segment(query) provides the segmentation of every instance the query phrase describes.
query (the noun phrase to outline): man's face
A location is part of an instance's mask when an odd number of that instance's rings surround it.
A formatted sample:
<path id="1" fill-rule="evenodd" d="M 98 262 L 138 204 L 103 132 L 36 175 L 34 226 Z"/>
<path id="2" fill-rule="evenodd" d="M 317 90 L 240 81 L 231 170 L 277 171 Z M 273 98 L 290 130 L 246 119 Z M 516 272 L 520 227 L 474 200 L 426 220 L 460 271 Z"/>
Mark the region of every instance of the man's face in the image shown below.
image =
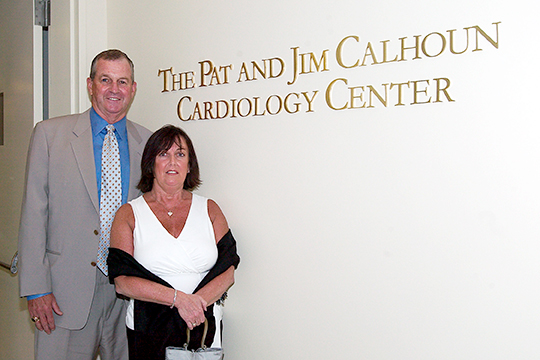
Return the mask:
<path id="1" fill-rule="evenodd" d="M 136 84 L 132 79 L 131 67 L 126 59 L 112 60 L 113 61 L 99 59 L 96 65 L 96 73 L 94 79 L 87 78 L 87 85 L 93 107 L 98 114 L 109 123 L 112 124 L 122 119 L 127 113 L 136 91 Z"/>

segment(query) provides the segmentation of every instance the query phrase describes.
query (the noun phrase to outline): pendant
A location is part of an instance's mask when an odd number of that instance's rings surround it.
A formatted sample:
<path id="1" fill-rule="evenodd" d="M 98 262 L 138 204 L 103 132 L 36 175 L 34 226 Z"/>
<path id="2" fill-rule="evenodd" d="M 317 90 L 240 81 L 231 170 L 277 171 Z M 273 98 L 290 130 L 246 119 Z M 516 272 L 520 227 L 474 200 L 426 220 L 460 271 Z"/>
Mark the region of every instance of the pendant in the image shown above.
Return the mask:
<path id="1" fill-rule="evenodd" d="M 173 212 L 172 211 L 168 211 L 167 213 L 169 217 L 173 215 Z"/>

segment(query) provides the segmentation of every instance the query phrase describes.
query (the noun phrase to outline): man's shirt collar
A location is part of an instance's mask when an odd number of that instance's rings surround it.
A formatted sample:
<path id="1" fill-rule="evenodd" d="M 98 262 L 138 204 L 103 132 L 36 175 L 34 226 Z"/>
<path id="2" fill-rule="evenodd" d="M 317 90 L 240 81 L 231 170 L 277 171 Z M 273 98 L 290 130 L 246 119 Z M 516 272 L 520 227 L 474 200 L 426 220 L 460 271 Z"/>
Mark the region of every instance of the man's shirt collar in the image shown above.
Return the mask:
<path id="1" fill-rule="evenodd" d="M 92 107 L 90 111 L 90 117 L 93 136 L 98 136 L 99 133 L 103 131 L 108 124 Z M 127 133 L 126 128 L 126 116 L 114 124 L 116 134 L 119 138 L 119 140 L 124 140 Z"/>

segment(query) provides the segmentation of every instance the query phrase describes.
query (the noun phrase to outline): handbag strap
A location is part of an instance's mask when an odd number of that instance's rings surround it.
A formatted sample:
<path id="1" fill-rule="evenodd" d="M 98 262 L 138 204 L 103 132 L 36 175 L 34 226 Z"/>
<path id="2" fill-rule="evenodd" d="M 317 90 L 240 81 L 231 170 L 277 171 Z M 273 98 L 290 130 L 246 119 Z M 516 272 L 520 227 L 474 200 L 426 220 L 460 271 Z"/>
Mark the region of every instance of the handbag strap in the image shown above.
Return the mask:
<path id="1" fill-rule="evenodd" d="M 204 350 L 205 349 L 207 348 L 205 344 L 208 328 L 208 322 L 206 318 L 205 317 L 203 334 L 201 342 L 201 346 L 200 348 Z M 190 341 L 190 330 L 188 327 L 186 332 L 187 334 L 187 340 L 185 344 L 184 343 L 184 348 L 187 349 Z"/>

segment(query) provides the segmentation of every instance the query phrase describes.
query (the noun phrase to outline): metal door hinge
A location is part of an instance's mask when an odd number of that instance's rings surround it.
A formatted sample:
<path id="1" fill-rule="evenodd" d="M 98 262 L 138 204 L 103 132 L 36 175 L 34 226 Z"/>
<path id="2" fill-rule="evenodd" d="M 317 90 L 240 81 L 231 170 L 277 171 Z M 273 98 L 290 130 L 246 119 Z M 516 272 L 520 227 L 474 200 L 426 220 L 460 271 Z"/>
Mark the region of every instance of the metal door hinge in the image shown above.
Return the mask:
<path id="1" fill-rule="evenodd" d="M 35 4 L 35 25 L 38 25 L 44 27 L 49 27 L 50 25 L 50 13 L 51 15 L 50 6 L 50 0 L 34 0 Z"/>

